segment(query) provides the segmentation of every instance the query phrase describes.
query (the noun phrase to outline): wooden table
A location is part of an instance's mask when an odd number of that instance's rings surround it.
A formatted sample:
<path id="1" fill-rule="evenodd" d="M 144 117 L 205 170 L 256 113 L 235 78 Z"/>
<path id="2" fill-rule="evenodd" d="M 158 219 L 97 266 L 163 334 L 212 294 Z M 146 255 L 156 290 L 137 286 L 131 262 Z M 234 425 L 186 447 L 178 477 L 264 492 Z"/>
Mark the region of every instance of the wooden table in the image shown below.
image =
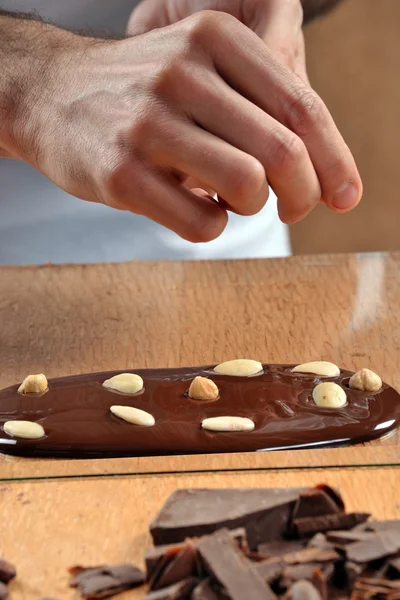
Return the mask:
<path id="1" fill-rule="evenodd" d="M 400 254 L 371 254 L 300 257 L 272 260 L 189 262 L 146 262 L 85 266 L 0 268 L 0 387 L 20 381 L 29 373 L 43 372 L 49 377 L 101 370 L 205 364 L 241 356 L 272 362 L 302 362 L 313 359 L 326 359 L 351 369 L 370 365 L 389 383 L 400 389 Z M 249 454 L 181 457 L 71 461 L 32 460 L 4 457 L 0 458 L 0 478 L 53 477 L 83 474 L 194 471 L 226 469 L 254 469 L 369 464 L 396 464 L 400 462 L 399 434 L 356 448 Z"/>
<path id="2" fill-rule="evenodd" d="M 359 467 L 344 469 L 312 469 L 304 470 L 221 472 L 195 474 L 191 473 L 160 474 L 155 477 L 151 474 L 126 477 L 105 476 L 91 479 L 38 480 L 25 482 L 15 481 L 5 483 L 0 486 L 0 512 L 2 519 L 0 542 L 0 555 L 15 563 L 18 570 L 18 577 L 10 586 L 10 600 L 38 600 L 43 597 L 53 597 L 62 600 L 77 600 L 80 594 L 68 589 L 67 567 L 76 564 L 91 566 L 107 563 L 133 562 L 141 567 L 144 552 L 150 545 L 148 525 L 170 493 L 177 488 L 194 487 L 268 487 L 307 486 L 325 482 L 340 488 L 344 496 L 348 510 L 371 511 L 378 518 L 399 518 L 398 492 L 400 467 L 373 468 Z M 144 596 L 143 590 L 118 595 L 118 600 L 138 600 Z"/>
<path id="3" fill-rule="evenodd" d="M 22 380 L 28 373 L 44 371 L 48 377 L 99 370 L 204 364 L 241 356 L 272 362 L 301 362 L 312 359 L 327 359 L 352 369 L 370 365 L 388 382 L 400 389 L 400 254 L 380 255 L 299 257 L 286 260 L 186 263 L 140 263 L 85 266 L 0 268 L 0 387 Z M 79 596 L 67 588 L 67 567 L 75 563 L 87 564 L 127 561 L 141 563 L 144 549 L 149 545 L 148 524 L 169 494 L 178 487 L 272 487 L 310 485 L 323 481 L 342 488 L 349 509 L 372 511 L 379 518 L 399 517 L 398 492 L 400 465 L 400 439 L 398 435 L 358 447 L 322 450 L 181 457 L 165 457 L 74 461 L 22 459 L 0 456 L 0 509 L 2 516 L 0 555 L 16 563 L 19 575 L 10 588 L 12 600 L 37 600 L 45 596 L 71 600 Z M 143 597 L 141 590 L 120 595 L 121 600 Z"/>

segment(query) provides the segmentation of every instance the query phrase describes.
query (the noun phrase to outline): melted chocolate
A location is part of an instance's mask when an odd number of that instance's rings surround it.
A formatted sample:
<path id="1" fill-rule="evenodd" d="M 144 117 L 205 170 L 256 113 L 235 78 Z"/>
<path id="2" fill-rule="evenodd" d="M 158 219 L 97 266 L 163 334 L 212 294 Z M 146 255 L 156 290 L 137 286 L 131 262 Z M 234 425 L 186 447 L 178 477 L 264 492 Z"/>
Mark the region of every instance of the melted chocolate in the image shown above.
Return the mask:
<path id="1" fill-rule="evenodd" d="M 18 384 L 0 391 L 0 427 L 8 420 L 29 420 L 41 423 L 47 435 L 38 441 L 13 438 L 0 429 L 0 451 L 20 455 L 63 456 L 70 457 L 150 456 L 155 455 L 252 451 L 357 443 L 377 438 L 396 428 L 400 420 L 400 395 L 385 383 L 378 393 L 367 393 L 347 388 L 351 372 L 343 370 L 338 377 L 324 378 L 290 372 L 292 365 L 266 365 L 262 374 L 250 377 L 233 377 L 215 373 L 212 366 L 168 369 L 146 369 L 131 371 L 143 376 L 145 390 L 135 395 L 122 394 L 103 388 L 101 382 L 120 372 L 108 372 L 53 379 L 49 381 L 49 391 L 42 395 L 22 395 L 17 392 Z M 318 408 L 311 398 L 312 389 L 319 381 L 334 380 L 345 388 L 348 400 L 347 405 L 339 409 Z M 204 418 L 223 415 L 249 416 L 256 424 L 252 432 L 214 432 L 202 430 L 201 423 Z M 219 387 L 219 399 L 210 402 L 194 401 L 186 397 L 190 382 L 197 375 L 211 377 Z M 113 415 L 108 408 L 114 404 L 130 405 L 147 411 L 155 417 L 156 423 L 154 427 L 143 427 L 130 424 Z"/>

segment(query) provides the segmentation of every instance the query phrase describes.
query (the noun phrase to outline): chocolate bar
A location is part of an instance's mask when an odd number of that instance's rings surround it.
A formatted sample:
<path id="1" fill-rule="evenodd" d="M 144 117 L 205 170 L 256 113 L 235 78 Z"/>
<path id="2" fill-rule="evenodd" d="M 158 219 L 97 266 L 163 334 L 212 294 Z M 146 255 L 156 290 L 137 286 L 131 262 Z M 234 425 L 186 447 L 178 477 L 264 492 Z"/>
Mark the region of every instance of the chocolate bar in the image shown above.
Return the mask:
<path id="1" fill-rule="evenodd" d="M 339 374 L 328 378 L 290 371 L 294 365 L 264 364 L 260 373 L 249 377 L 226 375 L 214 371 L 215 365 L 168 369 L 139 369 L 134 372 L 143 379 L 144 388 L 134 395 L 119 393 L 101 385 L 120 372 L 104 372 L 48 380 L 48 390 L 40 393 L 20 393 L 18 384 L 0 391 L 0 448 L 2 452 L 30 456 L 100 457 L 123 456 L 146 456 L 178 454 L 257 451 L 287 448 L 356 443 L 376 438 L 396 428 L 400 421 L 400 397 L 396 390 L 385 384 L 377 392 L 367 392 L 349 388 L 349 382 L 352 372 L 338 369 Z M 322 381 L 332 381 L 346 391 L 347 403 L 339 408 L 317 406 L 312 397 L 313 388 Z M 198 376 L 212 380 L 218 388 L 218 397 L 211 401 L 192 400 L 188 395 L 190 384 Z M 202 426 L 204 422 L 227 415 L 246 420 L 241 424 L 248 430 L 238 431 L 217 431 L 206 429 Z M 115 404 L 141 411 L 140 418 L 153 425 L 144 427 L 120 418 L 120 409 Z M 16 435 L 15 421 L 35 421 L 34 439 L 23 439 Z"/>

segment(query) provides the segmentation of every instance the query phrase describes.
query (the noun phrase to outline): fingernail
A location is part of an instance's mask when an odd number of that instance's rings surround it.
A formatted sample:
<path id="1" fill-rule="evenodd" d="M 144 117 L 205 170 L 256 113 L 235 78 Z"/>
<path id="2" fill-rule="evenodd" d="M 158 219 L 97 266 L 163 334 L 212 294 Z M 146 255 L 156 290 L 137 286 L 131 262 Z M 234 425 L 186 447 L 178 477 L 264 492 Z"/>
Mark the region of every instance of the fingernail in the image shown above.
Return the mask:
<path id="1" fill-rule="evenodd" d="M 356 186 L 350 181 L 343 184 L 338 188 L 333 197 L 332 202 L 333 207 L 339 210 L 348 210 L 354 207 L 357 203 L 359 195 L 359 192 Z"/>

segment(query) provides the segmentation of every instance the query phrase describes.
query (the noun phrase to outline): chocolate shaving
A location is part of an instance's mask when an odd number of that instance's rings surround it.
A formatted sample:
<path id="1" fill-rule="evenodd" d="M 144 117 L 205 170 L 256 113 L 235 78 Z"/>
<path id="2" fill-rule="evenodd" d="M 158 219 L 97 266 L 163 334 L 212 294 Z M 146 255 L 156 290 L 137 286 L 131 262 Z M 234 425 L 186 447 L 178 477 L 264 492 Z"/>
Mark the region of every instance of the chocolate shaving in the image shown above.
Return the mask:
<path id="1" fill-rule="evenodd" d="M 291 565 L 296 564 L 316 562 L 324 562 L 333 561 L 339 558 L 338 552 L 330 549 L 316 548 L 305 548 L 304 550 L 283 555 L 281 558 L 284 562 Z"/>
<path id="2" fill-rule="evenodd" d="M 90 600 L 96 600 L 110 597 L 120 592 L 131 589 L 143 584 L 145 580 L 145 575 L 140 569 L 130 564 L 123 564 L 119 565 L 91 567 L 87 568 L 79 566 L 72 567 L 68 570 L 74 578 L 70 581 L 70 587 L 77 587 L 80 591 L 85 599 Z"/>
<path id="3" fill-rule="evenodd" d="M 196 547 L 194 543 L 188 540 L 180 551 L 169 563 L 156 579 L 153 578 L 149 583 L 150 589 L 158 589 L 166 587 L 185 579 L 198 575 L 197 568 L 197 559 Z"/>

